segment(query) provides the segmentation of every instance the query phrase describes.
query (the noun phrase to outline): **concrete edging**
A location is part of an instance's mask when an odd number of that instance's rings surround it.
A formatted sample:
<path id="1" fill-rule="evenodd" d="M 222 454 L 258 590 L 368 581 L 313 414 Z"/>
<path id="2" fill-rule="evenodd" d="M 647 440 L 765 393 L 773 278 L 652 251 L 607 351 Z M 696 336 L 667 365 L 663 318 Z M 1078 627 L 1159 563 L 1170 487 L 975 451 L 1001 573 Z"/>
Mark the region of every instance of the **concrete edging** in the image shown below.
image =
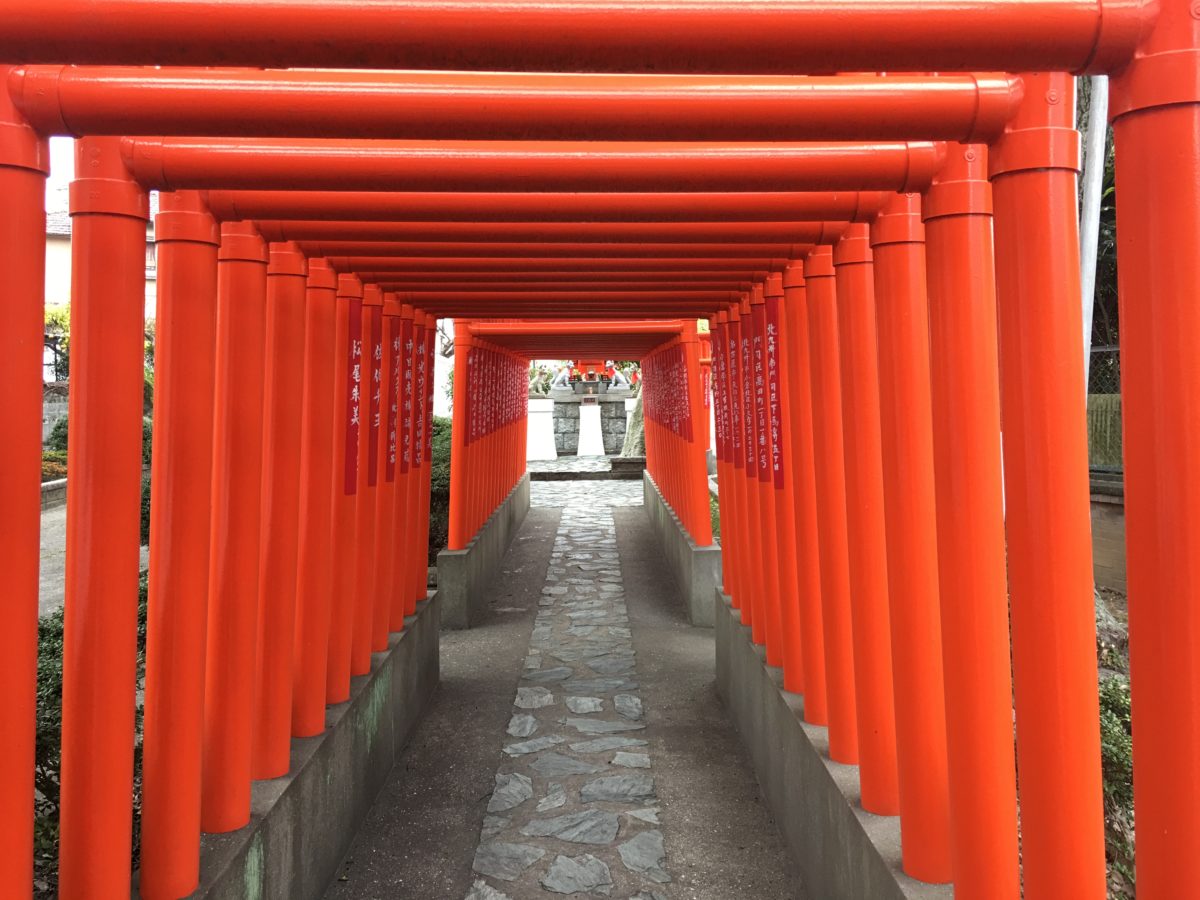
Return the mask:
<path id="1" fill-rule="evenodd" d="M 837 900 L 953 900 L 953 886 L 922 883 L 905 875 L 902 869 L 899 818 L 869 814 L 861 808 L 858 768 L 829 760 L 827 729 L 803 722 L 803 697 L 782 690 L 782 670 L 766 666 L 764 650 L 752 643 L 749 630 L 725 594 L 716 593 L 717 689 L 750 755 L 765 798 L 800 871 L 809 896 Z"/>
<path id="2" fill-rule="evenodd" d="M 66 504 L 67 478 L 41 482 L 41 507 L 43 511 L 60 507 Z"/>
<path id="3" fill-rule="evenodd" d="M 721 547 L 715 542 L 709 546 L 700 546 L 695 543 L 659 490 L 648 472 L 643 472 L 644 506 L 687 607 L 689 621 L 693 626 L 712 627 L 714 623 L 713 597 L 721 585 Z"/>
<path id="4" fill-rule="evenodd" d="M 530 477 L 527 471 L 464 549 L 460 550 L 442 550 L 437 556 L 438 592 L 442 599 L 441 617 L 444 627 L 452 629 L 467 629 L 477 622 L 485 604 L 487 589 L 516 533 L 520 528 L 530 507 Z"/>
<path id="5" fill-rule="evenodd" d="M 326 731 L 316 737 L 292 740 L 290 774 L 273 780 L 253 783 L 250 824 L 236 832 L 202 836 L 200 888 L 190 896 L 207 900 L 265 900 L 282 896 L 294 900 L 320 900 L 337 875 L 350 845 L 439 684 L 439 617 L 441 602 L 436 593 L 418 605 L 416 615 L 406 618 L 404 631 L 390 636 L 388 651 L 373 655 L 370 674 L 352 679 L 350 700 L 326 710 Z"/>

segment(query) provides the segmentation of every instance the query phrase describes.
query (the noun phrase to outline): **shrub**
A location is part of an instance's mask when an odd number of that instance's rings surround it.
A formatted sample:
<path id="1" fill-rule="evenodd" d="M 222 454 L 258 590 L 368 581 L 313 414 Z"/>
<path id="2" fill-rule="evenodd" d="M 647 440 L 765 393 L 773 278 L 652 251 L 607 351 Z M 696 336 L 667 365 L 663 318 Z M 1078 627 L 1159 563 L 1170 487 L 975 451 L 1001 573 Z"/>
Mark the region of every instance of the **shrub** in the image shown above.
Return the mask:
<path id="1" fill-rule="evenodd" d="M 450 488 L 450 457 L 452 420 L 450 418 L 435 416 L 433 420 L 431 472 L 431 492 L 435 494 L 441 493 L 448 497 Z"/>
<path id="2" fill-rule="evenodd" d="M 428 565 L 435 565 L 437 554 L 447 545 L 448 537 L 450 478 L 450 452 L 452 419 L 434 416 L 433 420 L 428 552 Z"/>
<path id="3" fill-rule="evenodd" d="M 68 448 L 68 417 L 63 417 L 55 423 L 46 442 L 46 447 L 51 450 L 66 452 Z M 142 462 L 144 466 L 149 467 L 151 460 L 153 423 L 151 417 L 143 417 L 142 428 Z"/>
<path id="4" fill-rule="evenodd" d="M 47 448 L 58 451 L 66 452 L 68 448 L 68 417 L 64 416 L 58 420 L 52 428 L 46 443 Z"/>
<path id="5" fill-rule="evenodd" d="M 65 478 L 67 474 L 67 455 L 65 451 L 53 450 L 43 451 L 41 476 L 43 482 Z"/>
<path id="6" fill-rule="evenodd" d="M 150 528 L 151 486 L 151 479 L 149 475 L 145 475 L 142 480 L 141 491 L 140 520 L 140 539 L 143 546 L 149 546 Z"/>
<path id="7" fill-rule="evenodd" d="M 710 510 L 712 534 L 714 542 L 719 541 L 720 535 L 720 512 L 718 499 L 710 494 Z"/>
<path id="8" fill-rule="evenodd" d="M 144 417 L 142 425 L 142 458 L 143 466 L 148 468 L 151 464 L 152 444 L 152 435 L 153 423 L 151 417 Z"/>
<path id="9" fill-rule="evenodd" d="M 1134 897 L 1134 840 L 1131 702 L 1128 678 L 1121 675 L 1102 678 L 1099 685 L 1102 767 L 1105 816 L 1106 853 L 1108 858 L 1110 897 Z"/>
<path id="10" fill-rule="evenodd" d="M 35 890 L 38 897 L 55 897 L 59 833 L 59 825 L 64 623 L 63 608 L 39 618 L 38 651 L 37 703 L 34 776 L 36 793 L 34 810 Z M 139 706 L 135 720 L 134 791 L 132 800 L 134 819 L 134 854 L 130 861 L 131 871 L 136 866 L 140 818 L 142 711 Z M 148 576 L 143 572 L 139 578 L 137 626 L 137 683 L 141 684 L 145 670 Z"/>

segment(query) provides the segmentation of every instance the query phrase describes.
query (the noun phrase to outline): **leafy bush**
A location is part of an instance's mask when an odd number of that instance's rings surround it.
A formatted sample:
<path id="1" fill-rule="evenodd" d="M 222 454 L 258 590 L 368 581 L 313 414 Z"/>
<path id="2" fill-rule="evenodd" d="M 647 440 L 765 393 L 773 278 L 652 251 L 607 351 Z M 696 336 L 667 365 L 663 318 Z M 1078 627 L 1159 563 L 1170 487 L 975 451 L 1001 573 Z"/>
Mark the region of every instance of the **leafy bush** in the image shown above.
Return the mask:
<path id="1" fill-rule="evenodd" d="M 710 510 L 712 534 L 714 542 L 719 541 L 720 535 L 720 512 L 718 498 L 710 494 Z"/>
<path id="2" fill-rule="evenodd" d="M 59 833 L 64 623 L 63 608 L 39 618 L 36 731 L 34 776 L 36 794 L 35 802 L 34 839 L 35 891 L 38 898 L 55 896 Z M 134 817 L 134 855 L 130 862 L 131 872 L 136 865 L 140 819 L 142 711 L 139 706 L 135 720 L 134 787 L 132 802 Z M 139 579 L 137 625 L 137 684 L 142 683 L 145 671 L 148 576 L 143 572 Z"/>
<path id="3" fill-rule="evenodd" d="M 142 480 L 141 491 L 140 518 L 140 539 L 143 546 L 149 546 L 150 528 L 151 486 L 151 479 L 149 475 L 145 475 Z"/>
<path id="4" fill-rule="evenodd" d="M 43 482 L 65 478 L 67 474 L 67 455 L 65 451 L 51 450 L 45 450 L 42 456 L 42 462 L 41 477 Z"/>
<path id="5" fill-rule="evenodd" d="M 153 423 L 151 417 L 144 417 L 142 427 L 142 458 L 143 466 L 148 468 L 151 464 Z"/>
<path id="6" fill-rule="evenodd" d="M 1134 897 L 1134 839 L 1131 701 L 1128 679 L 1121 674 L 1102 678 L 1099 685 L 1102 766 L 1105 822 L 1106 853 L 1109 865 L 1109 889 L 1111 897 Z"/>
<path id="7" fill-rule="evenodd" d="M 66 452 L 68 448 L 68 417 L 64 416 L 55 423 L 46 442 L 47 448 L 58 451 Z"/>
<path id="8" fill-rule="evenodd" d="M 46 447 L 51 450 L 65 452 L 68 448 L 68 417 L 64 416 L 55 423 L 46 442 Z M 151 417 L 143 417 L 142 428 L 142 464 L 148 468 L 151 462 L 152 430 L 153 426 Z"/>
<path id="9" fill-rule="evenodd" d="M 435 416 L 433 420 L 429 524 L 428 565 L 435 565 L 438 552 L 446 546 L 448 538 L 450 480 L 450 454 L 452 422 L 450 418 Z"/>
<path id="10" fill-rule="evenodd" d="M 450 487 L 450 456 L 452 419 L 445 417 L 433 416 L 432 451 L 431 492 L 435 494 L 445 494 L 448 499 Z"/>

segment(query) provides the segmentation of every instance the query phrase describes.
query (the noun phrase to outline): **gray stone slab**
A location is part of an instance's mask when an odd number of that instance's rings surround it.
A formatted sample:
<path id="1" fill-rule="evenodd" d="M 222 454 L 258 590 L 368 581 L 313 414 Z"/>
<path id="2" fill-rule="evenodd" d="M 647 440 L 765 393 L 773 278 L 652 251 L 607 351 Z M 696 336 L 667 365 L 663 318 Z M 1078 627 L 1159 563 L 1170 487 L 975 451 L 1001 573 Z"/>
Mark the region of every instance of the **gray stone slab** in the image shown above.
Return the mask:
<path id="1" fill-rule="evenodd" d="M 537 804 L 536 809 L 539 812 L 544 812 L 555 809 L 560 808 L 566 804 L 567 796 L 564 788 L 561 783 L 553 782 L 549 784 L 546 796 Z"/>
<path id="2" fill-rule="evenodd" d="M 585 714 L 599 712 L 603 710 L 603 699 L 594 697 L 580 697 L 570 696 L 565 698 L 565 703 L 567 707 L 572 713 L 579 714 Z"/>
<path id="3" fill-rule="evenodd" d="M 595 671 L 603 675 L 622 675 L 627 674 L 633 669 L 634 663 L 632 656 L 606 655 L 587 660 L 587 665 Z"/>
<path id="4" fill-rule="evenodd" d="M 529 737 L 537 731 L 538 727 L 538 721 L 534 716 L 526 714 L 516 714 L 511 717 L 507 728 L 507 732 L 510 736 L 522 738 Z"/>
<path id="5" fill-rule="evenodd" d="M 630 870 L 659 883 L 671 882 L 671 877 L 663 868 L 665 853 L 662 831 L 652 830 L 640 833 L 630 840 L 618 846 L 618 851 L 624 865 Z"/>
<path id="6" fill-rule="evenodd" d="M 617 712 L 625 718 L 632 720 L 636 720 L 641 719 L 643 712 L 642 700 L 637 696 L 626 694 L 619 694 L 614 696 L 614 706 Z"/>
<path id="7" fill-rule="evenodd" d="M 531 671 L 527 671 L 523 676 L 523 680 L 538 683 L 554 683 L 559 682 L 571 677 L 575 674 L 573 669 L 564 666 Z"/>
<path id="8" fill-rule="evenodd" d="M 564 742 L 564 738 L 559 735 L 547 735 L 516 743 L 504 747 L 504 752 L 510 756 L 517 756 L 540 751 Z"/>
<path id="9" fill-rule="evenodd" d="M 642 753 L 634 753 L 618 751 L 610 762 L 614 765 L 632 768 L 650 768 L 650 759 L 648 754 Z"/>
<path id="10" fill-rule="evenodd" d="M 626 747 L 645 746 L 649 743 L 645 740 L 615 735 L 598 738 L 588 741 L 572 743 L 569 746 L 572 751 L 584 753 L 602 752 Z"/>
<path id="11" fill-rule="evenodd" d="M 596 678 L 592 679 L 574 679 L 562 683 L 562 687 L 566 690 L 576 694 L 598 694 L 616 691 L 628 691 L 637 689 L 639 683 L 622 678 Z"/>
<path id="12" fill-rule="evenodd" d="M 517 707 L 524 709 L 534 709 L 553 705 L 555 701 L 553 693 L 544 687 L 518 687 L 516 698 L 514 702 Z"/>
<path id="13" fill-rule="evenodd" d="M 533 796 L 532 782 L 530 778 L 519 773 L 510 773 L 495 775 L 495 786 L 487 809 L 489 813 L 503 812 L 513 809 Z"/>
<path id="14" fill-rule="evenodd" d="M 493 888 L 481 879 L 477 879 L 472 886 L 463 900 L 513 900 L 508 895 Z"/>
<path id="15" fill-rule="evenodd" d="M 648 807 L 642 809 L 630 811 L 627 815 L 647 823 L 656 825 L 660 823 L 658 816 L 660 810 L 656 807 Z"/>
<path id="16" fill-rule="evenodd" d="M 514 881 L 530 866 L 545 856 L 546 850 L 530 845 L 491 841 L 480 845 L 475 854 L 472 868 L 476 872 L 506 881 Z"/>
<path id="17" fill-rule="evenodd" d="M 593 764 L 552 752 L 540 755 L 530 767 L 537 775 L 544 777 L 554 777 L 576 775 L 594 774 L 600 771 L 600 767 Z"/>
<path id="18" fill-rule="evenodd" d="M 485 841 L 490 840 L 506 828 L 511 824 L 511 818 L 507 817 L 491 815 L 484 816 L 483 826 L 481 832 L 481 838 Z"/>
<path id="19" fill-rule="evenodd" d="M 562 840 L 576 843 L 607 844 L 614 840 L 619 830 L 619 820 L 616 814 L 604 810 L 591 809 L 546 819 L 535 819 L 521 829 L 521 834 L 532 837 L 555 837 Z"/>
<path id="20" fill-rule="evenodd" d="M 540 883 L 546 890 L 560 894 L 591 893 L 607 896 L 614 886 L 608 866 L 601 860 L 590 854 L 585 854 L 574 858 L 558 855 Z"/>
<path id="21" fill-rule="evenodd" d="M 644 729 L 644 724 L 634 723 L 627 721 L 611 721 L 607 720 L 573 717 L 565 717 L 558 720 L 559 724 L 565 725 L 576 728 L 580 732 L 584 734 L 607 734 Z"/>
<path id="22" fill-rule="evenodd" d="M 655 798 L 654 778 L 641 772 L 598 777 L 584 784 L 580 792 L 582 801 L 586 803 L 601 801 L 635 802 Z"/>

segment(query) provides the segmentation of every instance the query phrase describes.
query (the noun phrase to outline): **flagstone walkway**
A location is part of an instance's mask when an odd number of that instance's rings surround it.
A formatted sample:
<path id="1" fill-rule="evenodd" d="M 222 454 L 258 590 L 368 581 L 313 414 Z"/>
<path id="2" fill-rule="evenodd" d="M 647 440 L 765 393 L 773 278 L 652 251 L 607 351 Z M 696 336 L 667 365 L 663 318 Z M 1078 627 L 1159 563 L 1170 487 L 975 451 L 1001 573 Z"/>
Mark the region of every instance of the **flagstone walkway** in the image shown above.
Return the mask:
<path id="1" fill-rule="evenodd" d="M 713 631 L 691 627 L 642 507 L 640 481 L 558 481 L 531 484 L 532 508 L 491 588 L 487 610 L 479 628 L 442 633 L 440 690 L 367 817 L 326 900 L 552 900 L 556 897 L 607 897 L 619 900 L 798 900 L 802 895 L 795 870 L 762 800 L 748 759 L 715 693 Z"/>
<path id="2" fill-rule="evenodd" d="M 580 499 L 564 507 L 507 734 L 513 739 L 506 745 L 472 868 L 480 877 L 467 894 L 468 900 L 498 900 L 580 892 L 652 900 L 665 900 L 658 887 L 672 881 L 667 866 L 648 741 L 638 735 L 645 727 L 611 508 L 592 506 Z"/>

